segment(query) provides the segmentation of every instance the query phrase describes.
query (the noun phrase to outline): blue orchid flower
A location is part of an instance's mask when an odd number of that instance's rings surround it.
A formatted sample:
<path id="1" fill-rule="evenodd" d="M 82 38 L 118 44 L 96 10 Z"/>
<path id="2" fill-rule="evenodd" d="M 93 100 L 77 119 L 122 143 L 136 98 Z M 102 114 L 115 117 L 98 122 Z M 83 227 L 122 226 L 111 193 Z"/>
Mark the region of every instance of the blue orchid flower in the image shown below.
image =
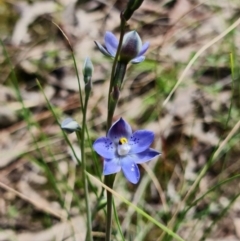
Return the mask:
<path id="1" fill-rule="evenodd" d="M 101 137 L 96 140 L 93 145 L 94 150 L 101 156 L 104 158 L 104 163 L 103 174 L 108 175 L 113 174 L 118 172 L 122 169 L 124 174 L 128 181 L 135 184 L 139 181 L 140 177 L 140 173 L 137 164 L 144 163 L 161 154 L 159 152 L 151 148 L 150 147 L 154 139 L 154 133 L 150 131 L 144 130 L 139 130 L 133 133 L 130 125 L 123 119 L 121 118 L 112 125 L 107 134 L 107 137 Z"/>
<path id="2" fill-rule="evenodd" d="M 127 63 L 130 62 L 134 64 L 136 64 L 140 63 L 145 60 L 145 56 L 144 55 L 147 50 L 149 47 L 149 42 L 142 44 L 142 40 L 141 39 L 136 31 L 127 32 L 124 36 L 122 45 L 120 53 L 120 61 Z M 99 43 L 96 40 L 95 43 L 98 49 L 106 56 L 114 58 L 116 54 L 119 42 L 115 35 L 112 33 L 107 31 L 104 38 L 104 46 Z"/>

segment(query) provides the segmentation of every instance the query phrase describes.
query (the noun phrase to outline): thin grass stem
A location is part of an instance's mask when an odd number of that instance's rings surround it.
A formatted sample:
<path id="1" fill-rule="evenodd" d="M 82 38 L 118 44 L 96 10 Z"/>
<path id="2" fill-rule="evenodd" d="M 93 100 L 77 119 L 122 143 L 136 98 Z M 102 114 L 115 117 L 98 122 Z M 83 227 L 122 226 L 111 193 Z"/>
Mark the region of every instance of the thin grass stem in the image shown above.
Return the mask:
<path id="1" fill-rule="evenodd" d="M 38 145 L 38 143 L 34 135 L 31 130 L 31 125 L 32 127 L 33 123 L 31 119 L 31 115 L 30 111 L 26 108 L 19 89 L 18 80 L 13 66 L 6 49 L 1 39 L 0 38 L 0 43 L 3 49 L 4 54 L 7 60 L 11 70 L 10 78 L 11 76 L 11 82 L 13 85 L 16 92 L 17 98 L 18 100 L 21 104 L 23 112 L 23 117 L 25 121 L 27 124 L 27 128 L 30 134 L 36 149 L 41 159 L 44 160 L 44 159 Z M 42 164 L 44 165 L 44 170 L 47 175 L 49 180 L 57 195 L 59 199 L 59 201 L 62 207 L 64 208 L 64 201 L 63 201 L 61 193 L 57 185 L 56 186 L 56 181 L 54 176 L 53 174 L 46 163 L 43 160 Z"/>
<path id="2" fill-rule="evenodd" d="M 180 77 L 175 85 L 167 97 L 164 101 L 162 105 L 164 108 L 178 87 L 184 79 L 187 73 L 190 69 L 194 63 L 202 53 L 203 53 L 210 47 L 226 36 L 228 34 L 239 25 L 240 25 L 240 18 L 237 19 L 237 20 L 224 31 L 202 47 L 193 57 L 189 62 L 188 64 L 182 73 Z"/>
<path id="3" fill-rule="evenodd" d="M 138 213 L 144 217 L 148 220 L 153 223 L 166 233 L 174 238 L 179 241 L 184 241 L 184 240 L 170 229 L 166 227 L 166 226 L 159 222 L 141 209 L 126 199 L 121 195 L 100 181 L 89 173 L 86 174 L 89 176 L 90 180 L 91 179 L 96 183 L 100 185 L 105 188 L 108 192 L 110 192 L 115 196 L 120 199 L 129 206 L 130 206 Z"/>

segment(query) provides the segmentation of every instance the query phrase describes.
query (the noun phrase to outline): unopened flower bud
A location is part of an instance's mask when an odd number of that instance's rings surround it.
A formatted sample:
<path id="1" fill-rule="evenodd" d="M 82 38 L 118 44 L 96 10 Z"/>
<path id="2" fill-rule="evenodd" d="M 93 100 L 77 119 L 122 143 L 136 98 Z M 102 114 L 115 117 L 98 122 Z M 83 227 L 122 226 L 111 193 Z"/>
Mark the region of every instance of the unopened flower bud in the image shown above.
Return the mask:
<path id="1" fill-rule="evenodd" d="M 97 208 L 98 211 L 102 209 L 106 206 L 107 202 L 106 198 L 104 197 L 103 197 L 99 200 Z"/>
<path id="2" fill-rule="evenodd" d="M 83 73 L 84 79 L 85 84 L 87 84 L 91 78 L 94 70 L 93 65 L 90 59 L 90 58 L 87 57 L 85 60 L 83 67 L 83 71 L 82 69 Z"/>
<path id="3" fill-rule="evenodd" d="M 92 87 L 92 83 L 91 78 L 87 78 L 88 80 L 86 84 L 85 85 L 85 92 L 89 94 L 91 91 Z"/>
<path id="4" fill-rule="evenodd" d="M 140 7 L 143 2 L 143 0 L 129 0 L 128 3 L 127 7 L 123 14 L 123 16 L 126 22 L 127 21 L 128 21 L 134 12 L 136 10 Z"/>
<path id="5" fill-rule="evenodd" d="M 128 62 L 136 57 L 141 50 L 142 46 L 142 42 L 140 37 L 136 31 L 132 31 L 127 33 L 124 35 L 122 46 L 120 53 L 120 61 L 127 62 Z"/>
<path id="6" fill-rule="evenodd" d="M 81 128 L 77 122 L 71 118 L 66 118 L 61 124 L 61 129 L 62 129 L 69 134 L 70 134 L 76 131 L 80 131 L 81 129 Z"/>

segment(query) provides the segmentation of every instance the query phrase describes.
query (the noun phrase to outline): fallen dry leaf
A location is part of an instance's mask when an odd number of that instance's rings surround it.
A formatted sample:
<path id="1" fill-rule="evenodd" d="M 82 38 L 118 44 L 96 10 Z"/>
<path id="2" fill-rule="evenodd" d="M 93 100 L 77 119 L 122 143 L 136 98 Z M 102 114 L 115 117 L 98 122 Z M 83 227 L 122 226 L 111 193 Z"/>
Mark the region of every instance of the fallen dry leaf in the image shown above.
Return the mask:
<path id="1" fill-rule="evenodd" d="M 171 8 L 169 12 L 170 24 L 174 24 L 177 21 L 183 16 L 191 10 L 192 6 L 189 0 L 177 0 L 173 8 Z"/>
<path id="2" fill-rule="evenodd" d="M 56 3 L 51 1 L 37 2 L 30 4 L 27 3 L 22 1 L 23 2 L 17 2 L 15 5 L 16 9 L 17 8 L 20 13 L 20 17 L 15 26 L 13 32 L 11 41 L 13 45 L 19 45 L 24 41 L 29 41 L 28 36 L 27 34 L 29 25 L 38 17 L 44 14 L 48 14 L 57 11 L 59 5 Z"/>
<path id="3" fill-rule="evenodd" d="M 78 217 L 72 218 L 69 222 L 65 222 L 57 224 L 48 229 L 38 232 L 32 232 L 17 233 L 11 230 L 7 230 L 3 232 L 0 233 L 0 241 L 13 241 L 11 240 L 20 241 L 41 241 L 64 240 L 73 241 L 80 240 L 78 241 L 84 240 L 86 231 L 85 228 L 85 221 L 84 217 Z"/>

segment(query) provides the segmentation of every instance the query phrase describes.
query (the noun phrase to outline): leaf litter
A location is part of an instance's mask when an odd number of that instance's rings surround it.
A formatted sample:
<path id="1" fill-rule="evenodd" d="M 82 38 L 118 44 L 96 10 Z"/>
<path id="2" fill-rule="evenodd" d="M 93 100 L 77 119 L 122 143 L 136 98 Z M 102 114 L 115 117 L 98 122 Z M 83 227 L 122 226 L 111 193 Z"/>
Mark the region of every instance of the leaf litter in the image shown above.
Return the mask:
<path id="1" fill-rule="evenodd" d="M 235 1 L 193 1 L 183 0 L 158 2 L 147 0 L 130 21 L 130 26 L 138 29 L 145 42 L 147 39 L 151 44 L 147 56 L 148 60 L 146 64 L 154 64 L 146 70 L 130 65 L 115 118 L 124 115 L 135 129 L 140 126 L 155 132 L 156 138 L 155 144 L 163 152 L 162 158 L 155 164 L 154 172 L 163 189 L 172 216 L 180 200 L 198 176 L 199 172 L 210 159 L 215 149 L 239 119 L 239 92 L 233 91 L 232 86 L 237 86 L 237 82 L 233 82 L 229 65 L 230 41 L 234 43 L 236 55 L 239 55 L 239 35 L 236 30 L 234 37 L 225 39 L 212 47 L 200 57 L 164 109 L 160 108 L 169 91 L 166 86 L 173 87 L 181 73 L 193 54 L 206 43 L 226 29 L 230 21 L 234 20 L 236 11 L 240 9 L 240 4 Z M 110 76 L 110 61 L 104 58 L 96 51 L 93 40 L 102 40 L 105 30 L 118 32 L 120 9 L 124 4 L 117 1 L 116 5 L 111 1 L 91 1 L 81 4 L 76 1 L 61 1 L 57 4 L 50 1 L 31 3 L 24 1 L 9 5 L 17 11 L 17 17 L 12 15 L 12 34 L 3 39 L 18 78 L 20 91 L 24 103 L 31 113 L 31 117 L 39 127 L 33 128 L 33 135 L 41 146 L 37 147 L 24 121 L 21 104 L 10 83 L 10 67 L 1 59 L 3 74 L 0 78 L 0 122 L 1 134 L 0 143 L 1 149 L 0 180 L 30 198 L 53 210 L 60 209 L 57 194 L 52 192 L 47 174 L 41 167 L 45 160 L 54 175 L 64 197 L 68 192 L 68 188 L 61 184 L 61 180 L 67 180 L 71 167 L 70 163 L 74 159 L 60 134 L 60 130 L 47 108 L 47 104 L 35 83 L 36 78 L 40 81 L 51 104 L 58 108 L 58 116 L 67 115 L 80 116 L 77 80 L 68 46 L 62 35 L 51 20 L 58 24 L 69 38 L 74 50 L 79 71 L 86 56 L 91 57 L 95 66 L 93 92 L 89 102 L 89 109 L 87 118 L 93 139 L 104 132 L 104 124 L 107 116 L 106 99 L 108 83 Z M 0 188 L 0 225 L 1 229 L 0 240 L 64 240 L 73 240 L 72 225 L 77 240 L 83 240 L 85 230 L 78 227 L 84 227 L 83 206 L 78 207 L 75 199 L 70 206 L 71 224 L 50 215 L 46 219 L 44 211 L 6 190 Z M 186 217 L 178 232 L 185 240 L 200 240 L 211 223 L 218 217 L 229 202 L 240 190 L 238 179 L 220 187 L 201 200 Z M 209 188 L 239 172 L 239 147 L 236 134 L 210 168 L 199 184 L 199 191 L 195 198 L 205 193 Z M 205 239 L 209 241 L 221 241 L 240 240 L 239 227 L 239 197 Z M 151 181 L 146 187 L 147 192 L 142 199 L 149 211 L 154 216 L 158 210 L 162 210 L 163 205 L 159 196 L 155 194 L 156 188 Z M 124 187 L 117 190 L 124 193 L 131 199 L 138 188 L 123 183 Z M 143 240 L 157 240 L 161 234 L 153 228 Z M 99 220 L 103 218 L 103 214 L 97 214 L 95 230 L 103 232 L 104 228 Z M 118 202 L 119 211 L 124 218 L 125 207 Z M 73 189 L 80 198 L 83 194 L 81 187 Z M 18 218 L 14 218 L 12 207 L 17 208 Z M 42 134 L 42 129 L 49 140 L 47 145 Z M 123 222 L 129 224 L 134 213 Z M 229 68 L 223 75 L 219 72 L 222 68 Z M 18 220 L 24 220 L 25 224 L 21 226 Z M 228 122 L 228 111 L 232 108 Z M 169 219 L 162 222 L 168 223 Z M 209 210 L 208 214 L 203 213 Z"/>

